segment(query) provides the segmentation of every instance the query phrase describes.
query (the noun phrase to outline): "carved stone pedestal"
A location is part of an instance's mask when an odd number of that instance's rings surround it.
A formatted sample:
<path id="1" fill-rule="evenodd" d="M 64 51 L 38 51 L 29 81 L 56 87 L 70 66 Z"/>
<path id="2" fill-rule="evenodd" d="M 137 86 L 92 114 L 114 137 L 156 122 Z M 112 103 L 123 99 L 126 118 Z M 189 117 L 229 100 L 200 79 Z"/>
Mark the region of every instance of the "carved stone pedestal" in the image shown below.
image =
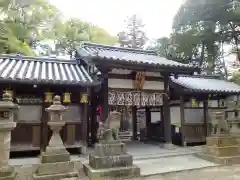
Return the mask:
<path id="1" fill-rule="evenodd" d="M 58 96 L 54 98 L 54 104 L 46 110 L 50 112 L 50 116 L 51 120 L 47 123 L 53 132 L 52 136 L 49 142 L 49 144 L 46 148 L 46 152 L 41 153 L 41 163 L 38 167 L 34 175 L 33 174 L 33 179 L 38 180 L 59 180 L 65 178 L 79 177 L 78 176 L 78 172 L 75 170 L 74 163 L 70 161 L 70 155 L 64 146 L 61 138 L 59 134 L 59 132 L 65 124 L 66 123 L 61 120 L 62 116 L 61 114 L 66 108 L 60 104 L 60 99 Z"/>
<path id="2" fill-rule="evenodd" d="M 197 155 L 197 156 L 206 160 L 214 162 L 220 164 L 239 164 L 240 162 L 240 145 L 239 140 L 240 136 L 236 135 L 228 134 L 224 134 L 226 135 L 213 135 L 211 136 L 206 138 L 206 142 L 207 142 L 206 146 L 203 150 L 203 152 Z"/>
<path id="3" fill-rule="evenodd" d="M 102 141 L 100 144 L 96 144 L 95 147 L 94 152 L 90 155 L 89 156 L 89 164 L 84 164 L 84 171 L 87 176 L 92 180 L 104 180 L 108 178 L 129 178 L 136 177 L 140 176 L 140 170 L 137 166 L 133 165 L 133 161 L 132 156 L 126 153 L 126 151 L 125 144 L 120 141 L 116 140 L 112 140 L 114 141 L 105 141 L 107 142 Z"/>

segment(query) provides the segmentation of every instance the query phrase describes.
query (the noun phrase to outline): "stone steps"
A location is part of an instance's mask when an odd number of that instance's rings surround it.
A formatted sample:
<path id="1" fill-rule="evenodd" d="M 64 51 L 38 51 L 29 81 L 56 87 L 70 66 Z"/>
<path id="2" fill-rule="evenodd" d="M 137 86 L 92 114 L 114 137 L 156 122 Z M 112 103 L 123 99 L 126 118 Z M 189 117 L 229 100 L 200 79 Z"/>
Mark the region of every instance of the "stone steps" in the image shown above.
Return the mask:
<path id="1" fill-rule="evenodd" d="M 128 142 L 132 140 L 132 133 L 128 131 L 124 131 L 126 132 L 119 132 L 119 138 L 122 140 L 120 141 L 127 142 Z"/>

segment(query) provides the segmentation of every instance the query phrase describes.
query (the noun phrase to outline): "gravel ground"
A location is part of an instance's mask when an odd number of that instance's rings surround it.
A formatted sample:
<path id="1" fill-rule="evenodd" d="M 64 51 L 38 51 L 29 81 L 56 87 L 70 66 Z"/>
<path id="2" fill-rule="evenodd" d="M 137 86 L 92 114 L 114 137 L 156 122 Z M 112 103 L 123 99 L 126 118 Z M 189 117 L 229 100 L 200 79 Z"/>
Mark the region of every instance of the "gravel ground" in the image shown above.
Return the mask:
<path id="1" fill-rule="evenodd" d="M 162 175 L 156 175 L 147 177 L 135 178 L 132 180 L 194 180 L 192 179 L 201 180 L 239 180 L 240 178 L 240 165 L 236 165 L 234 166 L 228 166 L 214 167 L 197 170 L 193 170 L 181 172 L 171 173 L 166 174 Z M 18 174 L 17 180 L 32 180 L 32 174 L 36 168 L 36 166 L 16 166 L 16 170 Z M 84 174 L 81 170 L 81 166 L 83 166 L 78 162 L 76 162 L 76 168 L 80 170 L 79 172 L 80 178 L 82 180 L 89 180 Z M 117 178 L 119 180 L 123 180 L 125 179 L 121 179 Z"/>

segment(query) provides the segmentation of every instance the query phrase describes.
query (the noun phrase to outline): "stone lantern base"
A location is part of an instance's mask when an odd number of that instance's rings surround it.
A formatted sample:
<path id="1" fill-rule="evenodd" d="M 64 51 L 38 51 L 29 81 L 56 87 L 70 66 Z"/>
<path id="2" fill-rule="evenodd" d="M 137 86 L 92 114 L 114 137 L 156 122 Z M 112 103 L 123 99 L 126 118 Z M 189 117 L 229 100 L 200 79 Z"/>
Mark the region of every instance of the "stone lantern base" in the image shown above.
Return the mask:
<path id="1" fill-rule="evenodd" d="M 60 153 L 53 152 L 49 152 L 47 151 L 42 153 L 41 158 L 41 165 L 40 163 L 33 177 L 34 180 L 58 180 L 63 178 L 67 178 L 78 177 L 78 173 L 74 166 L 74 162 L 71 162 L 70 159 L 70 155 L 66 150 L 62 150 L 58 152 Z"/>
<path id="2" fill-rule="evenodd" d="M 125 144 L 119 141 L 115 141 L 109 142 L 110 141 L 106 142 L 101 142 L 100 144 L 96 144 L 95 149 L 95 151 L 90 155 L 89 156 L 89 164 L 84 164 L 83 168 L 86 175 L 92 180 L 104 180 L 108 178 L 110 179 L 113 178 L 127 178 L 127 179 L 140 176 L 140 168 L 134 165 L 133 164 L 133 160 L 132 156 L 126 153 L 126 151 Z"/>
<path id="3" fill-rule="evenodd" d="M 15 179 L 17 175 L 17 174 L 14 169 L 14 167 L 8 165 L 7 167 L 1 169 L 0 172 L 0 180 L 15 180 Z"/>
<path id="4" fill-rule="evenodd" d="M 70 162 L 70 154 L 66 149 L 64 146 L 60 136 L 58 132 L 65 123 L 66 122 L 48 122 L 49 126 L 53 130 L 53 134 L 49 142 L 49 144 L 46 148 L 46 152 L 41 153 L 41 163 L 38 167 L 33 177 L 34 180 L 58 180 L 64 178 L 76 178 L 78 177 L 78 173 L 74 166 L 74 162 Z"/>
<path id="5" fill-rule="evenodd" d="M 206 138 L 206 147 L 204 147 L 203 152 L 198 154 L 197 155 L 197 156 L 206 160 L 211 161 L 218 164 L 224 164 L 228 165 L 235 164 L 240 164 L 240 151 L 239 153 L 240 145 L 240 135 L 227 134 L 221 135 L 213 135 Z"/>

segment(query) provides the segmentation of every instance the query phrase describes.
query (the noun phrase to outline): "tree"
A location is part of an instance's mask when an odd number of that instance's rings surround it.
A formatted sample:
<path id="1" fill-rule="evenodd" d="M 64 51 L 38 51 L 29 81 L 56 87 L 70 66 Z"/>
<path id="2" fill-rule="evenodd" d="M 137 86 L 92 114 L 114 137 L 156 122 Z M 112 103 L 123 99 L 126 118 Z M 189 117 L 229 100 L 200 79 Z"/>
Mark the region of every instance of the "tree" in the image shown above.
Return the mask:
<path id="1" fill-rule="evenodd" d="M 147 40 L 146 34 L 144 31 L 144 24 L 143 24 L 141 19 L 136 16 L 138 15 L 135 14 L 133 15 L 127 19 L 126 24 L 126 28 L 122 31 L 118 33 L 118 37 L 120 45 L 120 46 L 124 47 L 137 48 L 143 48 Z"/>
<path id="2" fill-rule="evenodd" d="M 223 44 L 228 43 L 238 45 L 239 40 L 238 25 L 240 25 L 239 10 L 240 5 L 239 0 L 210 0 L 206 1 L 186 0 L 185 2 L 179 9 L 175 16 L 173 23 L 173 37 L 172 35 L 174 45 L 178 51 L 183 52 L 179 54 L 184 54 L 184 58 L 188 59 L 191 61 L 195 59 L 199 59 L 199 65 L 205 73 L 222 73 L 226 78 L 226 64 L 222 56 L 221 48 Z"/>
<path id="3" fill-rule="evenodd" d="M 48 3 L 47 0 L 0 0 L 0 14 L 1 18 L 0 23 L 0 41 L 1 45 L 0 49 L 0 53 L 20 53 L 26 55 L 49 55 L 53 54 L 57 55 L 61 53 L 71 55 L 77 45 L 82 41 L 89 41 L 97 43 L 112 44 L 117 43 L 117 38 L 110 35 L 103 29 L 90 23 L 82 21 L 78 19 L 70 19 L 66 21 L 63 21 L 63 16 L 56 7 Z M 50 47 L 47 43 L 41 43 L 47 40 L 54 40 L 55 48 Z"/>
<path id="4" fill-rule="evenodd" d="M 75 18 L 73 18 L 64 22 L 60 21 L 55 21 L 49 31 L 45 30 L 44 35 L 48 37 L 48 39 L 52 39 L 55 45 L 55 48 L 53 49 L 45 43 L 38 43 L 38 47 L 41 46 L 41 49 L 45 49 L 41 52 L 46 55 L 53 54 L 58 55 L 63 54 L 70 55 L 70 57 L 72 57 L 76 48 L 76 46 L 78 46 L 80 42 L 85 41 L 89 41 L 95 43 L 106 44 L 111 45 L 116 43 L 117 42 L 117 38 L 112 36 L 109 34 L 103 29 L 91 24 L 92 23 L 85 22 Z"/>
<path id="5" fill-rule="evenodd" d="M 45 24 L 50 24 L 56 15 L 57 11 L 55 7 L 51 5 L 44 0 L 21 1 L 17 1 L 7 0 L 9 1 L 0 0 L 0 6 L 1 26 L 1 38 L 5 40 L 1 42 L 4 43 L 5 48 L 1 49 L 1 53 L 21 53 L 27 55 L 33 55 L 34 51 L 31 50 L 31 46 L 33 41 L 33 37 L 39 37 L 34 35 L 39 35 L 39 29 L 43 29 Z"/>

